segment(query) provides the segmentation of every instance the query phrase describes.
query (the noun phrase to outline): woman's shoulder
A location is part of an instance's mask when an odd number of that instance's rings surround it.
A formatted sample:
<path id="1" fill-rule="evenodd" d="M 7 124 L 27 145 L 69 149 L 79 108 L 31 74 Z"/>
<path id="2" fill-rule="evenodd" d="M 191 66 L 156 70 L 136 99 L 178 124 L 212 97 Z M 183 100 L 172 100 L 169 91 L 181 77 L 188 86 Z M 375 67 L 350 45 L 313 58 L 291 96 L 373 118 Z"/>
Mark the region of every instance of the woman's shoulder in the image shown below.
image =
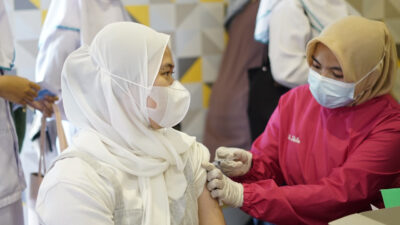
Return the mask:
<path id="1" fill-rule="evenodd" d="M 198 142 L 195 142 L 189 150 L 188 155 L 188 160 L 186 166 L 186 170 L 190 173 L 186 172 L 186 176 L 191 180 L 191 185 L 194 187 L 195 193 L 194 193 L 196 197 L 200 196 L 200 195 L 203 190 L 206 180 L 206 171 L 202 166 L 203 163 L 209 162 L 210 158 L 210 154 L 208 149 L 202 144 Z"/>
<path id="2" fill-rule="evenodd" d="M 66 181 L 70 183 L 81 182 L 86 183 L 90 182 L 88 178 L 97 176 L 96 170 L 92 167 L 86 162 L 82 159 L 78 157 L 71 157 L 57 160 L 52 167 L 47 173 L 43 182 L 47 184 L 51 184 L 55 182 Z"/>
<path id="3" fill-rule="evenodd" d="M 100 177 L 96 170 L 82 159 L 77 157 L 72 157 L 57 161 L 53 167 L 45 176 L 40 187 L 37 199 L 36 210 L 41 220 L 48 224 L 76 224 L 80 223 L 91 224 L 97 224 L 98 220 L 104 221 L 104 224 L 111 224 L 111 221 L 105 222 L 111 218 L 115 200 L 114 190 L 111 185 L 105 180 Z M 94 214 L 99 215 L 96 218 L 92 216 Z"/>
<path id="4" fill-rule="evenodd" d="M 389 94 L 384 95 L 380 96 L 370 100 L 358 106 L 358 111 L 363 111 L 365 116 L 369 116 L 373 120 L 377 121 L 378 127 L 380 127 L 383 125 L 387 126 L 391 126 L 400 131 L 400 104 Z"/>
<path id="5" fill-rule="evenodd" d="M 200 163 L 207 162 L 210 160 L 210 153 L 207 147 L 206 148 L 203 144 L 196 141 L 191 147 L 189 150 L 188 155 L 188 160 L 192 165 L 193 166 L 198 166 L 202 164 Z"/>
<path id="6" fill-rule="evenodd" d="M 50 192 L 52 192 L 52 196 L 74 194 L 74 192 L 85 193 L 89 195 L 107 198 L 107 201 L 112 198 L 113 188 L 110 182 L 103 178 L 91 165 L 81 158 L 77 157 L 70 157 L 56 161 L 53 167 L 46 174 L 41 184 L 38 199 L 38 204 Z"/>

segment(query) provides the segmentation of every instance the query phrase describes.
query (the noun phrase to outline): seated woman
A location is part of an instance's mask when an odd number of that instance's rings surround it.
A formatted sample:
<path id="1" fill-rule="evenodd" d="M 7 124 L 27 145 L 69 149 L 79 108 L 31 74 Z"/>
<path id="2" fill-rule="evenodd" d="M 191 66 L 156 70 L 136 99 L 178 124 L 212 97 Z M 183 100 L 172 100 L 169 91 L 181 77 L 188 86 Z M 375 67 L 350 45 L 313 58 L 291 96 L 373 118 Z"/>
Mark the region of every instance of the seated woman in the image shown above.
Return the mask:
<path id="1" fill-rule="evenodd" d="M 90 46 L 83 46 L 71 54 L 66 60 L 62 75 L 62 95 L 67 118 L 80 130 L 70 146 L 56 161 L 44 179 L 40 189 L 36 208 L 42 223 L 46 225 L 80 224 L 84 225 L 135 224 L 151 225 L 160 224 L 225 224 L 221 209 L 205 188 L 206 172 L 200 164 L 209 161 L 209 154 L 207 149 L 192 137 L 171 128 L 183 119 L 189 108 L 190 94 L 181 84 L 172 77 L 174 65 L 168 45 L 169 36 L 155 31 L 143 25 L 127 22 L 122 22 L 109 25 L 99 32 Z"/>
<path id="2" fill-rule="evenodd" d="M 211 164 L 206 166 L 209 171 L 208 178 L 210 182 L 208 186 L 213 196 L 232 206 L 238 207 L 254 217 L 277 224 L 326 224 L 330 221 L 346 215 L 371 209 L 370 204 L 382 207 L 381 189 L 400 187 L 400 107 L 390 94 L 396 77 L 397 59 L 394 41 L 384 23 L 354 16 L 350 16 L 340 20 L 328 27 L 317 37 L 308 43 L 306 55 L 310 70 L 308 79 L 309 85 L 301 86 L 292 90 L 282 97 L 264 132 L 253 144 L 250 152 L 241 149 L 221 148 L 216 151 L 223 174 Z M 234 181 L 226 176 L 233 177 Z"/>

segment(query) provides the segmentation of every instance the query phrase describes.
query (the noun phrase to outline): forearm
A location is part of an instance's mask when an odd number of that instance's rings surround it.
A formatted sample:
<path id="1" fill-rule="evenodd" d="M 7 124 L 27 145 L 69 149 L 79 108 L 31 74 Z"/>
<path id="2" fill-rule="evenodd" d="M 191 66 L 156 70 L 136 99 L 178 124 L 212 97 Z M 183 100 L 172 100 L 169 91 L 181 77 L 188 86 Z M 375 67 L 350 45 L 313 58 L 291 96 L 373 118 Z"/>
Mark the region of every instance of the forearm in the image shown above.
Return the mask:
<path id="1" fill-rule="evenodd" d="M 325 224 L 333 220 L 350 214 L 367 210 L 370 208 L 370 203 L 379 201 L 380 196 L 379 189 L 389 188 L 398 175 L 394 172 L 386 174 L 371 173 L 367 171 L 362 171 L 355 168 L 347 168 L 345 169 L 338 169 L 329 177 L 324 178 L 314 184 L 308 184 L 279 186 L 271 179 L 259 181 L 249 184 L 243 184 L 244 188 L 243 205 L 241 209 L 254 217 L 277 224 L 295 224 L 299 223 L 310 224 Z"/>

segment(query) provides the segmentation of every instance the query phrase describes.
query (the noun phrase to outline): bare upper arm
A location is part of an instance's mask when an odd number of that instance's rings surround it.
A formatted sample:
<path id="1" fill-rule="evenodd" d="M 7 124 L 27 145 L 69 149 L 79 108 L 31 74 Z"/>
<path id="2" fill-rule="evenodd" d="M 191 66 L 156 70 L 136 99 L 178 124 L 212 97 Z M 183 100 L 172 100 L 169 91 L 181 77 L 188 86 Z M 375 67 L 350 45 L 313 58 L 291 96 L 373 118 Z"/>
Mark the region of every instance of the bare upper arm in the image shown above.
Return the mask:
<path id="1" fill-rule="evenodd" d="M 198 199 L 198 204 L 199 224 L 202 225 L 207 225 L 211 224 L 216 225 L 224 225 L 226 224 L 222 212 L 222 210 L 217 201 L 217 200 L 212 198 L 210 193 L 207 189 L 205 185 L 201 194 Z"/>

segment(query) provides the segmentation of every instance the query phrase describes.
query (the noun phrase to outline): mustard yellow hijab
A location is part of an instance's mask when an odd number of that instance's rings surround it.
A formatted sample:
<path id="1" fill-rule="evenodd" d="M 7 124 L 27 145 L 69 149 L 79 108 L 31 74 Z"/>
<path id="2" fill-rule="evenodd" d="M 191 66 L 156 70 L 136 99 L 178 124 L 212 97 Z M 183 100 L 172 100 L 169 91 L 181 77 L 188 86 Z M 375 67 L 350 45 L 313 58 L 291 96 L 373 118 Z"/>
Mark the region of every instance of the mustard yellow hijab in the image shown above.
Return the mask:
<path id="1" fill-rule="evenodd" d="M 386 25 L 382 22 L 371 20 L 357 16 L 348 16 L 325 28 L 319 36 L 313 39 L 308 43 L 306 53 L 308 64 L 311 65 L 312 61 L 312 56 L 318 43 L 322 43 L 330 49 L 339 61 L 342 69 L 345 82 L 356 82 L 360 80 L 377 65 L 379 66 L 365 79 L 356 85 L 354 94 L 355 98 L 353 105 L 357 105 L 362 103 L 377 96 L 389 93 L 394 85 L 397 71 L 397 57 L 395 43 Z M 383 63 L 378 64 L 383 58 Z"/>

